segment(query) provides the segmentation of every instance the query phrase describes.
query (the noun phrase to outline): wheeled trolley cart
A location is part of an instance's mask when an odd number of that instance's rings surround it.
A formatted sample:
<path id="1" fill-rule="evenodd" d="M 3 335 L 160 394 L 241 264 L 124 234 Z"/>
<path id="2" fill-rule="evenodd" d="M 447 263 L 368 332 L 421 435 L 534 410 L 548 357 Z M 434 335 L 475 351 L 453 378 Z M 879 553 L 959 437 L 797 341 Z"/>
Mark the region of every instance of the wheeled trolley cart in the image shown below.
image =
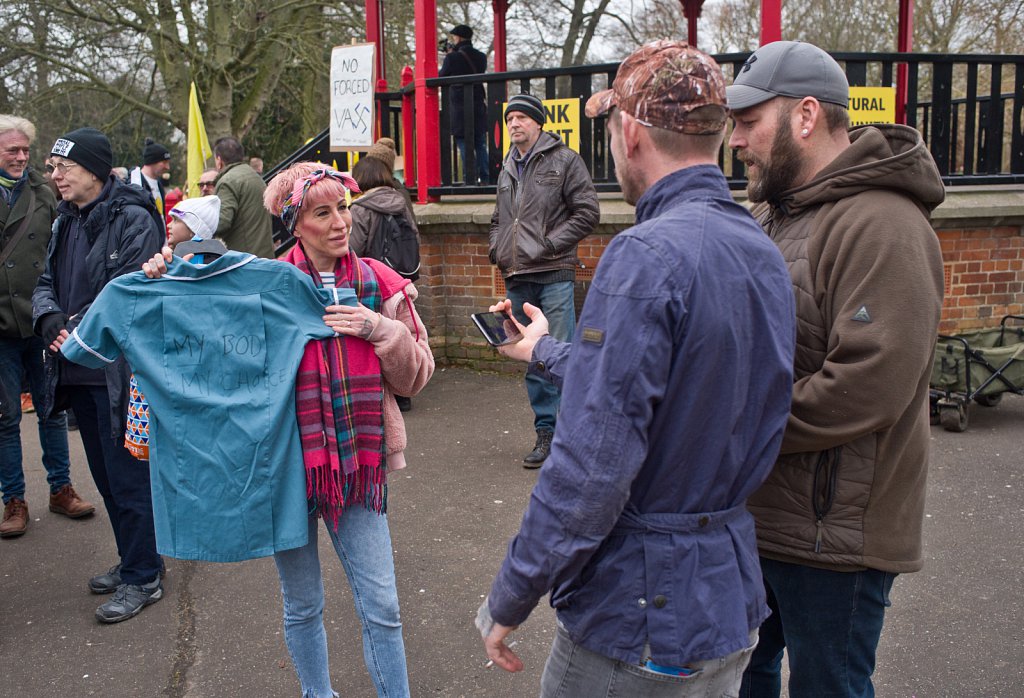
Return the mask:
<path id="1" fill-rule="evenodd" d="M 963 432 L 968 426 L 968 406 L 973 402 L 988 407 L 997 405 L 1005 392 L 1024 394 L 1024 324 L 1008 326 L 1008 321 L 1024 322 L 1024 316 L 1008 315 L 1002 318 L 1000 326 L 956 335 L 939 335 L 936 347 L 930 389 L 932 423 L 939 423 L 948 431 Z"/>

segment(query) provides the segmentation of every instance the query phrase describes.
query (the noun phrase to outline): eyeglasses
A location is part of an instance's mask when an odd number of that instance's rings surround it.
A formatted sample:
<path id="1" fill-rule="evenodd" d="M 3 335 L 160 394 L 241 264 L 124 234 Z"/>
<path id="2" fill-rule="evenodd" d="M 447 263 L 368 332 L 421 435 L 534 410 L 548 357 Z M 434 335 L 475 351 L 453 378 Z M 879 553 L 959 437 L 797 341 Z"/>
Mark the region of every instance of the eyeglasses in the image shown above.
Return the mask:
<path id="1" fill-rule="evenodd" d="M 62 176 L 66 174 L 68 170 L 81 165 L 79 163 L 69 162 L 61 162 L 59 163 L 47 163 L 45 167 L 47 174 L 59 174 Z"/>
<path id="2" fill-rule="evenodd" d="M 200 189 L 213 188 L 215 187 L 215 181 L 209 181 L 205 182 L 203 181 L 199 181 L 198 186 Z"/>

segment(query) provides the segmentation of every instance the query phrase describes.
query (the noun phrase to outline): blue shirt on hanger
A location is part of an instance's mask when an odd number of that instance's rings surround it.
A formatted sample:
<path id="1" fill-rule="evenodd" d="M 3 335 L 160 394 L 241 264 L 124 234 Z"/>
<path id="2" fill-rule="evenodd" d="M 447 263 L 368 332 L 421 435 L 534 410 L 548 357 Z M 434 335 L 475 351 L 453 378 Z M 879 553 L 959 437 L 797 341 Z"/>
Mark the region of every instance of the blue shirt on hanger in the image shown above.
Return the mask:
<path id="1" fill-rule="evenodd" d="M 304 545 L 308 539 L 305 472 L 295 414 L 295 379 L 306 342 L 334 335 L 321 319 L 328 304 L 357 304 L 352 289 L 317 289 L 309 277 L 290 264 L 231 251 L 209 264 L 198 266 L 174 259 L 161 279 L 148 279 L 142 271 L 125 275 L 109 282 L 61 350 L 67 359 L 91 367 L 102 367 L 124 353 L 150 406 L 150 464 L 158 552 L 172 557 L 224 562 L 249 559 Z"/>

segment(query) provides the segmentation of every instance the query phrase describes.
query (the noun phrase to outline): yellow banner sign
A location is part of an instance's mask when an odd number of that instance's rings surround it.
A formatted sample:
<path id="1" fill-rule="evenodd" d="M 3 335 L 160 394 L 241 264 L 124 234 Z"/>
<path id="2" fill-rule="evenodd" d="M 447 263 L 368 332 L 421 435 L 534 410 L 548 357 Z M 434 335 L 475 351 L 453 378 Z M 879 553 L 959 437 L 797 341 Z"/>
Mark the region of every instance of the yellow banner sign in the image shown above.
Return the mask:
<path id="1" fill-rule="evenodd" d="M 581 111 L 579 98 L 571 98 L 567 99 L 557 99 L 543 100 L 547 120 L 542 129 L 559 136 L 566 145 L 575 152 L 580 153 L 580 115 Z M 509 134 L 503 120 L 502 131 L 503 129 L 502 142 L 503 152 L 507 152 L 509 147 Z M 502 108 L 503 114 L 507 103 L 503 103 Z"/>
<path id="2" fill-rule="evenodd" d="M 850 94 L 849 113 L 851 126 L 879 123 L 895 123 L 896 107 L 895 87 L 868 87 L 850 86 Z"/>

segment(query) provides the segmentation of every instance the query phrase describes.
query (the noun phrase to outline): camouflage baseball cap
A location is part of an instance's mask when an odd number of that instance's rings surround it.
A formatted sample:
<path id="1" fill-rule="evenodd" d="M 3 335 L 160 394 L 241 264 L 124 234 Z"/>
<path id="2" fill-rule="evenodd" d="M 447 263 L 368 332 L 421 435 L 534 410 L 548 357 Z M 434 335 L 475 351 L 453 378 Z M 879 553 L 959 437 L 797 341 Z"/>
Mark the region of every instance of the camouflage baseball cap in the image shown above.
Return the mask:
<path id="1" fill-rule="evenodd" d="M 645 44 L 623 61 L 611 88 L 595 94 L 586 103 L 585 114 L 591 118 L 607 113 L 614 106 L 632 115 L 642 124 L 693 135 L 705 135 L 719 133 L 724 127 L 727 117 L 725 79 L 714 59 L 684 42 L 663 40 Z M 699 119 L 688 118 L 690 111 L 705 106 L 719 107 L 711 117 Z"/>

